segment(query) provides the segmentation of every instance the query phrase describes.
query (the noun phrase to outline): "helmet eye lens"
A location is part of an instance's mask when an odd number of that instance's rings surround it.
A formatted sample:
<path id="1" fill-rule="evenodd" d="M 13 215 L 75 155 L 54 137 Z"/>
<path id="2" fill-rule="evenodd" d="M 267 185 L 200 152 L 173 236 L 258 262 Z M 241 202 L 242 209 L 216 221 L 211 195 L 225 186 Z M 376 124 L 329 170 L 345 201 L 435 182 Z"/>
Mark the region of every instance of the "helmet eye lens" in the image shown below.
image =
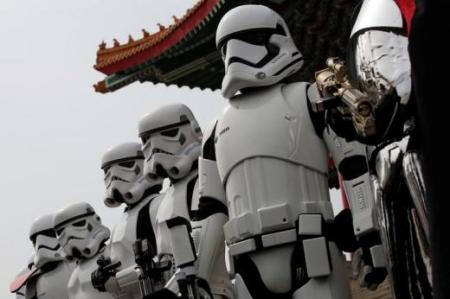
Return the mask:
<path id="1" fill-rule="evenodd" d="M 227 56 L 226 55 L 227 45 L 226 47 L 227 43 L 225 42 L 220 49 L 222 56 L 223 57 Z"/>
<path id="2" fill-rule="evenodd" d="M 112 166 L 106 166 L 108 167 L 104 167 L 103 169 L 105 176 L 109 170 L 111 167 Z"/>
<path id="3" fill-rule="evenodd" d="M 131 168 L 135 165 L 135 161 L 126 161 L 118 163 L 119 166 L 127 168 Z"/>
<path id="4" fill-rule="evenodd" d="M 141 137 L 142 143 L 143 144 L 147 144 L 145 143 L 149 140 L 150 136 L 151 135 L 146 135 Z"/>
<path id="5" fill-rule="evenodd" d="M 32 240 L 33 248 L 36 244 L 36 239 L 37 235 L 35 235 L 31 237 L 31 242 Z"/>
<path id="6" fill-rule="evenodd" d="M 175 129 L 166 130 L 161 132 L 160 134 L 163 136 L 171 137 L 175 137 L 178 133 L 179 129 L 177 128 L 173 128 Z"/>
<path id="7" fill-rule="evenodd" d="M 257 45 L 264 45 L 268 44 L 270 39 L 273 34 L 276 34 L 285 36 L 288 35 L 281 24 L 277 24 L 276 28 L 264 28 L 252 29 L 233 33 L 227 36 L 220 41 L 218 47 L 221 51 L 225 57 L 226 51 L 226 45 L 228 41 L 232 39 L 236 39 L 250 44 Z"/>
<path id="8" fill-rule="evenodd" d="M 86 224 L 86 220 L 80 220 L 82 221 L 78 221 L 74 223 L 72 223 L 72 226 L 79 227 L 81 227 L 85 225 Z"/>
<path id="9" fill-rule="evenodd" d="M 273 33 L 274 33 L 272 29 L 261 29 L 257 31 L 248 31 L 237 33 L 232 38 L 232 39 L 236 39 L 250 44 L 257 45 L 265 45 L 268 41 Z"/>

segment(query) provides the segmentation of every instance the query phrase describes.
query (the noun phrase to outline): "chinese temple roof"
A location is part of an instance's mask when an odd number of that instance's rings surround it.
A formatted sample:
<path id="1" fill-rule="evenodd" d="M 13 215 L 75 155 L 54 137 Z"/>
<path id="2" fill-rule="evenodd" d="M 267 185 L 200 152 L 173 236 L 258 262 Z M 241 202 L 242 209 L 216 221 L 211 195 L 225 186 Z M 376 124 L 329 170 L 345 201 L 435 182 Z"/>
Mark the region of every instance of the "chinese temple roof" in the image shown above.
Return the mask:
<path id="1" fill-rule="evenodd" d="M 219 54 L 216 50 L 214 37 L 217 25 L 223 15 L 230 9 L 239 5 L 250 3 L 260 3 L 271 7 L 278 11 L 286 20 L 297 45 L 305 57 L 305 64 L 301 71 L 296 74 L 295 80 L 311 80 L 314 72 L 324 66 L 325 58 L 332 56 L 343 56 L 350 31 L 352 14 L 359 0 L 274 0 L 270 1 L 220 0 L 200 0 L 180 18 L 173 17 L 174 21 L 172 25 L 166 27 L 159 24 L 160 30 L 151 34 L 144 29 L 142 38 L 136 39 L 130 36 L 128 42 L 122 45 L 115 39 L 113 46 L 108 48 L 105 42 L 100 43 L 97 53 L 97 59 L 95 69 L 105 74 L 106 78 L 94 85 L 96 91 L 103 93 L 114 91 L 137 81 L 144 82 L 162 83 L 170 85 L 216 89 L 220 88 L 221 81 L 223 74 L 223 65 Z"/>

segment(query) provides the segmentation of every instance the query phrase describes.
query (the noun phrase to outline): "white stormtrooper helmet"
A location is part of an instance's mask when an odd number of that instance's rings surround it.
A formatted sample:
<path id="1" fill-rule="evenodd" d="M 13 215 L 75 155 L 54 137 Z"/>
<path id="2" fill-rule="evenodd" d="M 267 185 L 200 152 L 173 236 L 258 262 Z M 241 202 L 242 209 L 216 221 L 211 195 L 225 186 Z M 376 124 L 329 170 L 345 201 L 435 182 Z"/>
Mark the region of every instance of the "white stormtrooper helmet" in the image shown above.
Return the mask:
<path id="1" fill-rule="evenodd" d="M 112 207 L 117 207 L 123 202 L 130 206 L 140 201 L 143 197 L 149 193 L 155 193 L 161 190 L 162 186 L 162 179 L 156 176 L 149 177 L 144 175 L 144 157 L 142 152 L 140 143 L 132 142 L 127 143 L 123 143 L 111 148 L 103 155 L 101 167 L 105 174 L 104 178 L 106 190 L 106 196 L 104 200 L 105 205 Z"/>
<path id="2" fill-rule="evenodd" d="M 242 5 L 231 10 L 224 15 L 218 26 L 216 34 L 216 46 L 221 53 L 225 66 L 225 75 L 222 82 L 222 93 L 225 98 L 232 98 L 236 92 L 245 88 L 254 87 L 269 86 L 276 83 L 299 70 L 303 64 L 303 56 L 295 45 L 288 28 L 282 17 L 270 8 L 260 5 Z"/>
<path id="3" fill-rule="evenodd" d="M 180 179 L 186 176 L 191 170 L 197 161 L 201 151 L 201 146 L 202 132 L 191 110 L 185 104 L 171 104 L 158 109 L 144 116 L 139 123 L 139 135 L 143 144 L 143 151 L 145 158 L 145 173 L 152 175 L 156 174 L 161 177 L 168 177 L 173 180 Z"/>
<path id="4" fill-rule="evenodd" d="M 81 203 L 73 204 L 57 212 L 54 217 L 53 224 L 58 240 L 68 259 L 87 259 L 95 256 L 109 238 L 110 237 L 110 233 L 109 229 L 101 224 L 100 218 L 90 204 L 83 202 Z"/>
<path id="5" fill-rule="evenodd" d="M 38 218 L 34 221 L 32 225 L 29 233 L 29 237 L 33 244 L 35 251 L 34 257 L 32 262 L 37 268 L 41 268 L 46 264 L 50 262 L 60 261 L 64 259 L 63 253 L 56 237 L 55 232 L 53 228 L 53 215 L 45 215 Z"/>

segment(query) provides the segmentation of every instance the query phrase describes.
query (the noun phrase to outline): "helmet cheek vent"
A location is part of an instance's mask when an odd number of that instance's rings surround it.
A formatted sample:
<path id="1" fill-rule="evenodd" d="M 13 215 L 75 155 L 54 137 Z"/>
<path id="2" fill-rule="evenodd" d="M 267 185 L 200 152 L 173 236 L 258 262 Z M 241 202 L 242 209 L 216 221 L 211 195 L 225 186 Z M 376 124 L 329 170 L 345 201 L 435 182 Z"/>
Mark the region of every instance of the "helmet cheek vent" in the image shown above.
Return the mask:
<path id="1" fill-rule="evenodd" d="M 134 171 L 137 176 L 141 171 L 141 170 L 139 166 L 136 166 L 135 170 Z"/>
<path id="2" fill-rule="evenodd" d="M 179 173 L 179 169 L 176 167 L 172 167 L 170 170 L 170 172 L 174 175 L 178 175 Z"/>
<path id="3" fill-rule="evenodd" d="M 179 142 L 181 146 L 182 145 L 185 143 L 186 139 L 186 138 L 184 134 L 180 134 Z"/>

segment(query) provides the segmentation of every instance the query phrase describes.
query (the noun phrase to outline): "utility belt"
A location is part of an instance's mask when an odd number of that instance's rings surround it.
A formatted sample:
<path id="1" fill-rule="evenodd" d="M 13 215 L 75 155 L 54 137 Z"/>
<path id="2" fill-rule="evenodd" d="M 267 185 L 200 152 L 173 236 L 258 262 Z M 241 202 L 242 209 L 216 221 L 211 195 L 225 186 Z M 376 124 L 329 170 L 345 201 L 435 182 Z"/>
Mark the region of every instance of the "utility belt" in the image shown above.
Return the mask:
<path id="1" fill-rule="evenodd" d="M 303 252 L 305 259 L 305 264 L 309 277 L 316 277 L 329 275 L 331 272 L 331 266 L 328 245 L 329 242 L 334 242 L 340 250 L 351 251 L 355 250 L 358 246 L 356 239 L 353 232 L 351 214 L 348 210 L 338 215 L 334 221 L 330 222 L 325 221 L 322 214 L 300 214 L 296 222 L 296 226 L 291 228 L 253 236 L 244 240 L 229 245 L 229 253 L 232 259 L 237 256 L 265 250 L 291 244 L 295 245 L 299 245 Z"/>

